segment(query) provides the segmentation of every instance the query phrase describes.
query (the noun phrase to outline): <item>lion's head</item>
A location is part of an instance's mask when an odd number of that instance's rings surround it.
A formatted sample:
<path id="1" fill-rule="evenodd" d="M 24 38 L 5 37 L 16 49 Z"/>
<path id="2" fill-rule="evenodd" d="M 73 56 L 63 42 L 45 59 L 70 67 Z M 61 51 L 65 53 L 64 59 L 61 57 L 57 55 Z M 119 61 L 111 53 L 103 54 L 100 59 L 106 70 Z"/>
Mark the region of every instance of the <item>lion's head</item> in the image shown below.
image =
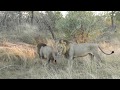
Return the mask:
<path id="1" fill-rule="evenodd" d="M 68 53 L 70 46 L 69 48 L 69 44 L 70 42 L 66 40 L 61 39 L 61 40 L 58 41 L 57 46 L 58 53 L 61 55 L 65 55 L 65 57 L 68 57 Z"/>

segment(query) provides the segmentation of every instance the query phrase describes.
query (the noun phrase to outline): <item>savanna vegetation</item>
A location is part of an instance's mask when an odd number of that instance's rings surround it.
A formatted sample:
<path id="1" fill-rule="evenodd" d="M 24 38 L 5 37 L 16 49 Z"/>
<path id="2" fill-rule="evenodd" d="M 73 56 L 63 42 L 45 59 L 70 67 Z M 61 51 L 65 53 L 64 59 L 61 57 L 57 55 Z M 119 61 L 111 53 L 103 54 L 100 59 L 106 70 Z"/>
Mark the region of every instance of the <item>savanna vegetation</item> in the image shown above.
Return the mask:
<path id="1" fill-rule="evenodd" d="M 120 77 L 120 55 L 119 57 L 120 51 L 120 12 L 118 11 L 102 11 L 101 13 L 97 14 L 96 15 L 96 11 L 67 11 L 66 17 L 65 15 L 64 17 L 60 10 L 58 11 L 7 11 L 0 11 L 0 79 L 119 79 Z M 51 63 L 48 65 L 46 65 L 47 60 L 42 60 L 42 63 L 37 52 L 37 45 L 42 42 L 53 47 L 54 49 L 55 41 L 57 41 L 61 39 L 65 39 L 69 41 L 74 42 L 79 44 L 84 43 L 99 43 L 104 51 L 107 52 L 114 50 L 115 53 L 109 56 L 103 55 L 105 54 L 100 53 L 101 57 L 103 58 L 105 62 L 98 65 L 96 61 L 95 60 L 91 61 L 88 56 L 74 59 L 72 66 L 68 65 L 69 60 L 65 58 L 61 57 L 58 61 L 57 64 Z"/>

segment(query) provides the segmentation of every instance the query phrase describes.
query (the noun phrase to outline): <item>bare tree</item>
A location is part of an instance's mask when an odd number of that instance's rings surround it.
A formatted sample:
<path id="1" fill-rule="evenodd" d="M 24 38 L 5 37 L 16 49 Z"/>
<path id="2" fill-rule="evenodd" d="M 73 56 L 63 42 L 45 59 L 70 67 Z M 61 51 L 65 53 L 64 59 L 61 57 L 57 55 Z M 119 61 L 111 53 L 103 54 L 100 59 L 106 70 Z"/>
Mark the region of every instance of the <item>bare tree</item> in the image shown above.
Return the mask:
<path id="1" fill-rule="evenodd" d="M 19 24 L 23 23 L 22 22 L 22 13 L 23 12 L 19 11 Z"/>
<path id="2" fill-rule="evenodd" d="M 2 21 L 3 21 L 3 26 L 6 26 L 6 21 L 8 13 L 6 12 L 4 12 L 4 17 Z"/>
<path id="3" fill-rule="evenodd" d="M 33 24 L 34 15 L 34 11 L 31 11 L 31 24 Z"/>
<path id="4" fill-rule="evenodd" d="M 55 29 L 54 25 L 54 21 L 51 14 L 53 13 L 48 11 L 46 12 L 47 14 L 46 15 L 42 14 L 41 13 L 42 19 L 42 21 L 46 26 L 50 32 L 52 36 L 53 39 L 55 40 L 56 39 L 53 31 Z"/>
<path id="5" fill-rule="evenodd" d="M 115 11 L 112 11 L 111 14 L 111 24 L 113 30 L 115 26 L 114 23 L 114 17 Z"/>

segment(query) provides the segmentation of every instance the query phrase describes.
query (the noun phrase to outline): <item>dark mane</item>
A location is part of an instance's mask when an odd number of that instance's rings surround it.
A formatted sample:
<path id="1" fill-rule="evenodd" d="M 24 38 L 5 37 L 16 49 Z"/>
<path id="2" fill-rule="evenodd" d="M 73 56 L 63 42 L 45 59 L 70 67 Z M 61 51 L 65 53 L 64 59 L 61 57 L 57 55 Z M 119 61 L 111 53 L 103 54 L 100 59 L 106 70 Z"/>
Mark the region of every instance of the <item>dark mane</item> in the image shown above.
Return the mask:
<path id="1" fill-rule="evenodd" d="M 46 46 L 47 46 L 47 45 L 43 43 L 39 43 L 37 46 L 37 48 L 39 48 L 40 49 L 43 45 L 43 47 Z"/>
<path id="2" fill-rule="evenodd" d="M 66 42 L 66 44 L 67 44 L 71 43 L 67 40 L 62 39 L 58 41 L 60 42 L 58 43 L 62 43 L 63 42 L 61 41 Z"/>

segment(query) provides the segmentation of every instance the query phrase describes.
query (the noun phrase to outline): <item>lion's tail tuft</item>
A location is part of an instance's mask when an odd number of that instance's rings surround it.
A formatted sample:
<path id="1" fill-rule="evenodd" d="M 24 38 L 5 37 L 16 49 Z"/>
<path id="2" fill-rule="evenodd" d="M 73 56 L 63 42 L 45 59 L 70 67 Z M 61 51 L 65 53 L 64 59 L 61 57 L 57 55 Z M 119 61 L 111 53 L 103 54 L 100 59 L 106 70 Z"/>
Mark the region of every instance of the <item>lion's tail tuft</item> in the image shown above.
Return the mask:
<path id="1" fill-rule="evenodd" d="M 111 54 L 115 52 L 113 51 L 112 51 Z"/>

